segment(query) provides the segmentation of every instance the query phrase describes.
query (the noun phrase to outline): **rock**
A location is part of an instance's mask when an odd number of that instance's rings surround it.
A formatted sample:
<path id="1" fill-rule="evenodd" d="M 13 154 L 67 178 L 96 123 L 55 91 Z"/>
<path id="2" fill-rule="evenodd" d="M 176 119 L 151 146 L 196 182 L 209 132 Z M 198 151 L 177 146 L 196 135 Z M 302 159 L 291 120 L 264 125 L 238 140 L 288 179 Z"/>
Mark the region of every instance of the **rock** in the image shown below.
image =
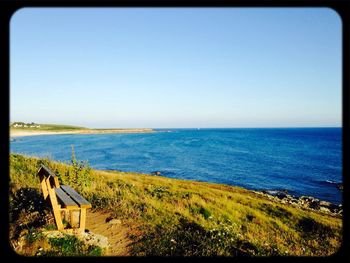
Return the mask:
<path id="1" fill-rule="evenodd" d="M 331 212 L 328 208 L 321 206 L 319 210 L 323 212 L 331 213 L 329 212 Z"/>
<path id="2" fill-rule="evenodd" d="M 29 214 L 33 217 L 39 216 L 41 214 L 37 211 L 35 211 Z"/>
<path id="3" fill-rule="evenodd" d="M 157 175 L 159 175 L 157 176 L 161 175 L 161 172 L 160 171 L 155 171 L 150 174 Z"/>
<path id="4" fill-rule="evenodd" d="M 299 199 L 303 200 L 305 203 L 309 203 L 315 200 L 315 198 L 311 196 L 301 196 Z"/>
<path id="5" fill-rule="evenodd" d="M 328 207 L 332 204 L 330 202 L 326 201 L 320 201 L 319 205 L 324 207 Z"/>
<path id="6" fill-rule="evenodd" d="M 292 197 L 286 193 L 288 193 L 288 191 L 286 190 L 262 190 L 262 194 L 263 193 L 269 196 L 273 196 L 279 198 L 277 199 L 282 199 Z"/>
<path id="7" fill-rule="evenodd" d="M 113 217 L 109 217 L 107 218 L 106 218 L 105 222 L 111 224 L 121 224 L 121 220 Z"/>
<path id="8" fill-rule="evenodd" d="M 298 204 L 298 199 L 294 198 L 293 198 L 289 200 L 291 201 L 290 202 L 293 204 Z"/>
<path id="9" fill-rule="evenodd" d="M 112 219 L 106 223 L 114 225 L 117 224 L 121 224 L 122 223 L 120 219 Z"/>
<path id="10" fill-rule="evenodd" d="M 310 208 L 318 210 L 320 208 L 320 204 L 319 200 L 316 199 L 314 200 L 311 202 L 310 201 L 309 208 Z"/>
<path id="11" fill-rule="evenodd" d="M 85 243 L 89 245 L 92 245 L 100 247 L 103 249 L 108 248 L 110 245 L 108 241 L 108 238 L 102 235 L 98 234 L 96 234 L 90 231 L 91 232 L 80 232 L 77 237 L 82 241 Z"/>
<path id="12" fill-rule="evenodd" d="M 66 230 L 62 231 L 56 230 L 50 230 L 48 231 L 43 231 L 42 234 L 48 238 L 60 238 L 64 237 L 65 232 L 67 234 L 72 234 Z"/>
<path id="13" fill-rule="evenodd" d="M 327 208 L 332 212 L 335 213 L 337 213 L 339 209 L 338 205 L 332 204 Z"/>
<path id="14" fill-rule="evenodd" d="M 343 184 L 342 183 L 338 183 L 336 186 L 338 189 L 342 191 L 343 189 Z"/>
<path id="15" fill-rule="evenodd" d="M 309 196 L 302 196 L 298 197 L 288 194 L 287 190 L 263 190 L 259 192 L 268 198 L 268 199 L 283 203 L 284 204 L 288 204 L 296 206 L 303 208 L 330 213 L 336 215 L 342 215 L 342 204 L 337 205 L 327 201 L 321 201 L 315 197 Z"/>
<path id="16" fill-rule="evenodd" d="M 276 197 L 280 198 L 278 199 L 283 199 L 287 197 L 287 194 L 283 192 L 278 192 L 276 195 Z"/>

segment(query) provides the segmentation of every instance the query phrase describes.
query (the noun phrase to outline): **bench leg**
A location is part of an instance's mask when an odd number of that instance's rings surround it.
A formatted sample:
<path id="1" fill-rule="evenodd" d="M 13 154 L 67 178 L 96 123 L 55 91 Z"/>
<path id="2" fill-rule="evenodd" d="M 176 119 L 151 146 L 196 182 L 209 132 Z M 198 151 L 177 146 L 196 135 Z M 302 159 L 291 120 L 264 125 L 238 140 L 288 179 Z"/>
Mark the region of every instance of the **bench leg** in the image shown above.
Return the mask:
<path id="1" fill-rule="evenodd" d="M 67 209 L 65 209 L 64 212 L 64 218 L 66 222 L 70 222 L 69 219 L 69 215 L 70 211 Z"/>
<path id="2" fill-rule="evenodd" d="M 53 211 L 55 220 L 57 227 L 58 230 L 62 230 L 64 228 L 62 223 L 61 214 L 60 210 L 58 206 L 53 206 Z"/>
<path id="3" fill-rule="evenodd" d="M 85 230 L 86 216 L 86 208 L 81 208 L 80 215 L 79 229 L 83 231 Z"/>
<path id="4" fill-rule="evenodd" d="M 70 224 L 73 229 L 74 225 L 74 210 L 70 210 L 69 213 L 70 211 Z"/>
<path id="5" fill-rule="evenodd" d="M 61 214 L 60 209 L 60 205 L 58 205 L 55 192 L 53 188 L 49 189 L 49 195 L 51 203 L 53 210 L 55 220 L 56 224 L 58 230 L 62 230 L 64 228 L 62 222 Z"/>

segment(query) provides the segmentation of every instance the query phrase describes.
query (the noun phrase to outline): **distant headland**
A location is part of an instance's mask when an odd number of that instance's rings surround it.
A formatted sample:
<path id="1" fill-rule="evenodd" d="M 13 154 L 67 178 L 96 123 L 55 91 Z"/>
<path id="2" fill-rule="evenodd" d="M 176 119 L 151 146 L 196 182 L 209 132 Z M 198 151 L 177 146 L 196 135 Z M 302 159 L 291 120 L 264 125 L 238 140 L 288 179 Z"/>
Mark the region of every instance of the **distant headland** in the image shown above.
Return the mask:
<path id="1" fill-rule="evenodd" d="M 82 127 L 69 125 L 51 124 L 40 124 L 32 122 L 30 123 L 18 122 L 14 122 L 10 124 L 10 137 L 28 136 L 41 135 L 46 135 L 69 134 L 96 134 L 119 133 L 147 133 L 154 132 L 154 130 L 149 128 L 112 128 L 98 129 Z"/>

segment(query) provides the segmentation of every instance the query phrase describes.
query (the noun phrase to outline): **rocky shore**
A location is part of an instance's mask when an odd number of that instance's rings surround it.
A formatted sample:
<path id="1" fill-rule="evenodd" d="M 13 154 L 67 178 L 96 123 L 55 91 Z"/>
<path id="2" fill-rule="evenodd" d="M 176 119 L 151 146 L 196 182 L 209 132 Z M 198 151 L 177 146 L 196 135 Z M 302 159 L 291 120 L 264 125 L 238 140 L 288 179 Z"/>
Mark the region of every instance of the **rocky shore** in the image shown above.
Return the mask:
<path id="1" fill-rule="evenodd" d="M 268 199 L 283 203 L 284 204 L 288 204 L 296 206 L 301 208 L 313 210 L 322 212 L 328 214 L 334 215 L 338 215 L 342 216 L 343 212 L 342 204 L 337 205 L 327 201 L 323 201 L 311 196 L 301 196 L 299 197 L 288 194 L 288 191 L 284 190 L 264 190 L 260 191 L 253 191 L 260 195 L 266 196 Z"/>

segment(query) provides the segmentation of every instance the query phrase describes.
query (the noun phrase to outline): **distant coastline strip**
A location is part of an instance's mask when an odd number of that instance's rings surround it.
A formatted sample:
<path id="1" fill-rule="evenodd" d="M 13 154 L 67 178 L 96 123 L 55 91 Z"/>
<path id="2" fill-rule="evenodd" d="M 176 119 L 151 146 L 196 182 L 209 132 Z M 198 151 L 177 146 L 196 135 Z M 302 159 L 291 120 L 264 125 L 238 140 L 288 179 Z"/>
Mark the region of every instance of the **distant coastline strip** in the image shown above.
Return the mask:
<path id="1" fill-rule="evenodd" d="M 52 131 L 36 130 L 38 131 L 32 130 L 14 129 L 10 129 L 10 138 L 17 137 L 27 136 L 48 135 L 72 134 L 103 134 L 124 133 L 150 133 L 154 132 L 154 130 L 149 128 L 135 128 L 131 129 L 88 129 L 59 131 Z"/>

